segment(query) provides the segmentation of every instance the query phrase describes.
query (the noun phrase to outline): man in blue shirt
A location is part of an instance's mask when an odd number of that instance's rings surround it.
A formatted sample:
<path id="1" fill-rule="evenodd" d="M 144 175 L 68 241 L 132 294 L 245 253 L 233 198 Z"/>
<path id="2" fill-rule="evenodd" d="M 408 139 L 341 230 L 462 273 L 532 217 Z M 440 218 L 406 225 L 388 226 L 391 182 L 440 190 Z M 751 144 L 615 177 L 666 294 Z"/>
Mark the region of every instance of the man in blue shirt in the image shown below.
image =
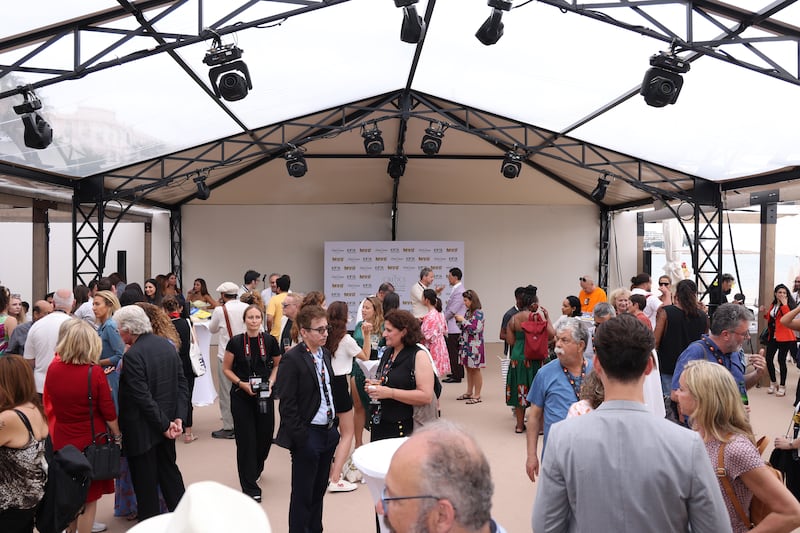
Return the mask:
<path id="1" fill-rule="evenodd" d="M 527 398 L 530 403 L 527 431 L 527 451 L 526 470 L 531 481 L 535 481 L 539 471 L 538 444 L 539 430 L 544 427 L 544 436 L 542 450 L 543 457 L 551 425 L 566 418 L 569 407 L 580 399 L 580 390 L 584 377 L 592 369 L 592 362 L 586 360 L 583 356 L 589 337 L 587 326 L 577 318 L 571 318 L 562 322 L 556 332 L 555 351 L 559 359 L 543 366 L 536 374 Z"/>
<path id="2" fill-rule="evenodd" d="M 724 303 L 718 307 L 713 317 L 709 334 L 702 335 L 701 339 L 690 344 L 680 355 L 675 367 L 672 382 L 672 399 L 676 401 L 675 390 L 679 389 L 679 378 L 689 360 L 706 360 L 723 365 L 730 371 L 736 382 L 743 401 L 747 405 L 748 401 L 747 390 L 756 384 L 765 371 L 766 365 L 763 349 L 749 357 L 749 361 L 754 367 L 753 371 L 746 373 L 746 366 L 741 351 L 743 342 L 749 338 L 749 323 L 753 315 L 746 307 L 732 303 Z"/>

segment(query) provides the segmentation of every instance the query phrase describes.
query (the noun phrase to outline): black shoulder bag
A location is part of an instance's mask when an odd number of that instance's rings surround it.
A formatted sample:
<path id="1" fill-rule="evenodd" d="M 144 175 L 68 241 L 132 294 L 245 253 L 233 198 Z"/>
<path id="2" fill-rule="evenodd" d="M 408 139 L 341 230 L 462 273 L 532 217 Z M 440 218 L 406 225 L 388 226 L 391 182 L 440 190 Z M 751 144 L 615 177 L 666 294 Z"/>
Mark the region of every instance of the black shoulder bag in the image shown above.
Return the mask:
<path id="1" fill-rule="evenodd" d="M 94 417 L 92 399 L 93 399 L 91 378 L 93 365 L 90 365 L 88 375 L 88 388 L 89 410 L 92 438 L 92 443 L 84 449 L 84 454 L 88 460 L 92 467 L 92 478 L 95 480 L 104 480 L 118 478 L 120 474 L 120 464 L 121 448 L 113 439 L 111 435 L 107 432 L 95 434 L 94 423 Z"/>

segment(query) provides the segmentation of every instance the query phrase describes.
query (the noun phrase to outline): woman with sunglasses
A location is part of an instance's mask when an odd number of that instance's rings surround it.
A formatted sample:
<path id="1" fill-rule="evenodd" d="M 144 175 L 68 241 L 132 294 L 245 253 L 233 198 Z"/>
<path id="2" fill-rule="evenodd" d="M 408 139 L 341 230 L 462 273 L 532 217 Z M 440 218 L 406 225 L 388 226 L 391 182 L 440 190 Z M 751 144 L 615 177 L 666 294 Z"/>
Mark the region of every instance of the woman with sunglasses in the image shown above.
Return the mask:
<path id="1" fill-rule="evenodd" d="M 671 287 L 671 278 L 666 275 L 661 275 L 658 280 L 658 297 L 661 301 L 662 305 L 671 305 L 673 302 L 673 297 Z"/>

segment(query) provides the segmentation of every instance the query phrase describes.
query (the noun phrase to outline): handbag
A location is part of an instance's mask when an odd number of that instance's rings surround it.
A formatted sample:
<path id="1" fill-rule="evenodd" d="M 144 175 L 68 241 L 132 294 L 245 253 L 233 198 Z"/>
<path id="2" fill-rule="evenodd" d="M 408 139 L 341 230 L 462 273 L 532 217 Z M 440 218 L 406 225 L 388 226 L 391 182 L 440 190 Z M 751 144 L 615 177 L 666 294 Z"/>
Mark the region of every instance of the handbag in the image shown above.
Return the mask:
<path id="1" fill-rule="evenodd" d="M 761 344 L 766 345 L 774 338 L 774 334 L 776 319 L 777 318 L 771 315 L 768 321 L 767 325 L 762 331 L 759 336 L 759 340 Z"/>
<path id="2" fill-rule="evenodd" d="M 547 321 L 542 318 L 538 313 L 530 312 L 528 320 L 522 322 L 520 326 L 524 333 L 524 355 L 526 360 L 537 360 L 539 361 L 547 359 L 549 354 L 548 345 Z"/>
<path id="3" fill-rule="evenodd" d="M 735 494 L 724 464 L 724 451 L 727 443 L 721 443 L 718 454 L 718 462 L 716 473 L 722 484 L 724 489 L 733 505 L 738 516 L 744 525 L 750 529 L 759 524 L 772 510 L 770 505 L 766 502 L 753 495 L 750 506 L 749 513 L 746 513 L 740 501 Z M 765 463 L 766 468 L 783 484 L 783 479 L 781 473 L 769 463 Z M 763 436 L 757 441 L 756 446 L 761 454 L 767 445 L 766 437 Z"/>
<path id="4" fill-rule="evenodd" d="M 189 357 L 194 375 L 198 377 L 204 376 L 207 370 L 201 349 L 196 337 L 193 325 L 189 319 L 186 319 L 190 328 L 191 340 L 189 352 Z"/>
<path id="5" fill-rule="evenodd" d="M 83 452 L 92 468 L 92 480 L 104 480 L 118 478 L 120 474 L 120 466 L 121 448 L 113 439 L 111 435 L 107 432 L 95 434 L 94 421 L 94 414 L 92 404 L 93 394 L 92 396 L 91 378 L 93 365 L 90 365 L 88 375 L 88 388 L 89 410 L 92 438 L 92 443 L 85 448 Z"/>

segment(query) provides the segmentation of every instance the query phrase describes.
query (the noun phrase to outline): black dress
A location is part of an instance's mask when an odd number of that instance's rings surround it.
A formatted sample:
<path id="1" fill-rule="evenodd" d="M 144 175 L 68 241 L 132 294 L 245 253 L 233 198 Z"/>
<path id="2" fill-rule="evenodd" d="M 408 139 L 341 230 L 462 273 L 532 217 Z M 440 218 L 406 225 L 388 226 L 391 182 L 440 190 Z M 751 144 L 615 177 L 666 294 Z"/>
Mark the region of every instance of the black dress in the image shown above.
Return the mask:
<path id="1" fill-rule="evenodd" d="M 413 432 L 413 405 L 388 398 L 380 400 L 379 409 L 380 422 L 376 423 L 376 417 L 372 415 L 371 441 L 407 436 Z M 420 349 L 416 346 L 405 346 L 392 361 L 393 348 L 386 349 L 379 365 L 378 375 L 381 376 L 382 385 L 399 389 L 412 390 L 417 386 L 413 374 L 415 369 L 416 353 Z"/>

